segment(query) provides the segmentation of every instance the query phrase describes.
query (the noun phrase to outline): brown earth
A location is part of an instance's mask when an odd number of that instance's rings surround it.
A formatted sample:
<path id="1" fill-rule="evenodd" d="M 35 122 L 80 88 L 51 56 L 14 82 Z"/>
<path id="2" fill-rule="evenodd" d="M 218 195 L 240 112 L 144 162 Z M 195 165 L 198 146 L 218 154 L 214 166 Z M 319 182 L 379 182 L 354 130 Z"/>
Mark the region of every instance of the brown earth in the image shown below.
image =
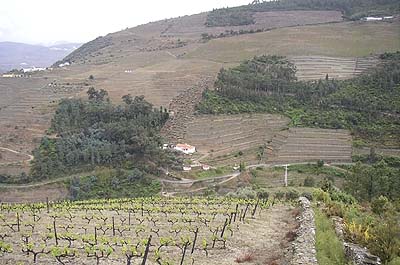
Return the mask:
<path id="1" fill-rule="evenodd" d="M 91 86 L 107 89 L 112 100 L 120 101 L 121 96 L 129 93 L 133 95 L 143 95 L 156 106 L 174 107 L 173 100 L 190 88 L 206 79 L 209 87 L 212 87 L 212 81 L 221 67 L 229 67 L 255 55 L 268 54 L 278 54 L 292 56 L 309 56 L 307 57 L 293 57 L 293 61 L 299 65 L 299 77 L 306 79 L 319 78 L 326 75 L 329 67 L 329 75 L 347 78 L 356 74 L 369 65 L 373 65 L 374 61 L 357 66 L 358 58 L 379 52 L 396 50 L 400 47 L 398 27 L 400 22 L 386 23 L 372 23 L 344 22 L 311 26 L 296 26 L 314 23 L 338 22 L 342 19 L 340 13 L 335 11 L 292 11 L 290 12 L 269 12 L 257 14 L 255 25 L 241 27 L 209 28 L 204 26 L 206 14 L 188 16 L 151 23 L 111 34 L 88 45 L 90 49 L 81 49 L 70 58 L 75 63 L 71 66 L 35 74 L 28 78 L 0 78 L 0 146 L 30 154 L 48 128 L 52 114 L 57 103 L 61 98 L 72 97 L 84 97 L 86 89 Z M 255 34 L 247 34 L 203 42 L 200 35 L 205 32 L 216 34 L 230 30 L 246 29 L 250 27 L 278 29 Z M 181 125 L 192 121 L 190 112 L 185 112 L 183 122 L 176 119 L 175 125 L 166 131 L 167 137 L 180 129 Z M 178 133 L 172 137 L 176 141 L 186 137 Z M 89 80 L 89 75 L 93 75 L 94 80 Z M 187 109 L 192 109 L 193 103 Z M 184 104 L 180 109 L 186 109 Z M 3 167 L 0 173 L 5 172 Z M 278 28 L 292 26 L 288 28 Z"/>
<path id="2" fill-rule="evenodd" d="M 23 188 L 0 188 L 0 202 L 17 202 L 19 203 L 24 202 L 45 202 L 47 198 L 52 201 L 63 200 L 69 197 L 69 192 L 65 185 L 61 183 L 54 183 L 56 184 L 51 184 L 40 186 L 31 187 Z"/>

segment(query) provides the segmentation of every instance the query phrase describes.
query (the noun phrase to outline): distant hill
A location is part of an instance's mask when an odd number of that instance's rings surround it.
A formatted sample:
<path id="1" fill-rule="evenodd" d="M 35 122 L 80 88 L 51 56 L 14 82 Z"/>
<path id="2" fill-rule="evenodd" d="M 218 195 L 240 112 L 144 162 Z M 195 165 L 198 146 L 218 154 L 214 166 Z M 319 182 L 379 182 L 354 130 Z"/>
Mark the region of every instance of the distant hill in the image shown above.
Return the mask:
<path id="1" fill-rule="evenodd" d="M 79 47 L 82 44 L 73 43 L 69 43 L 56 45 L 48 47 L 37 45 L 33 45 L 21 43 L 9 42 L 0 42 L 0 72 L 10 71 L 8 70 L 15 69 L 26 68 L 35 66 L 36 67 L 47 67 L 52 65 L 56 61 L 64 57 Z"/>

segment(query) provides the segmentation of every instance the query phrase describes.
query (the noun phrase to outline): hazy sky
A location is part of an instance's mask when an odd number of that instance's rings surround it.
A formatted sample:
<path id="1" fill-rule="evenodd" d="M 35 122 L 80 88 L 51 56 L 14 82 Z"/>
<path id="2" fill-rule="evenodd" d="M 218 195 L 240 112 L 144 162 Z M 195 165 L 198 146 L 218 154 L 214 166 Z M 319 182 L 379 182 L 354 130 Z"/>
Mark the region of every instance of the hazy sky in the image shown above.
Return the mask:
<path id="1" fill-rule="evenodd" d="M 57 41 L 80 42 L 86 42 L 100 36 L 126 28 L 153 21 L 212 10 L 214 8 L 247 4 L 252 0 L 139 0 L 34 0 L 0 0 L 0 41 L 11 41 L 38 44 L 50 44 Z"/>

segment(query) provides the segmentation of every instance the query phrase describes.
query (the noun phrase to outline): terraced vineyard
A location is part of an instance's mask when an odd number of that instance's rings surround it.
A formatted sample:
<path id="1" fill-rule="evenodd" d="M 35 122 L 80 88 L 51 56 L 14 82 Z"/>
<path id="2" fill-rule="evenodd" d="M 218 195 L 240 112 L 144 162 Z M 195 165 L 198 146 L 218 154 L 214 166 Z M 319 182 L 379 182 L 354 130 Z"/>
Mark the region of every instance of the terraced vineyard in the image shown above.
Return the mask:
<path id="1" fill-rule="evenodd" d="M 197 147 L 198 151 L 203 152 L 211 152 L 215 155 L 227 154 L 231 152 L 253 148 L 262 145 L 272 139 L 273 135 L 286 127 L 289 122 L 287 118 L 278 115 L 266 114 L 251 114 L 249 115 L 221 115 L 217 116 L 209 115 L 203 115 L 195 116 L 194 120 L 188 123 L 185 141 Z"/>
<path id="2" fill-rule="evenodd" d="M 296 65 L 297 69 L 297 76 L 299 80 L 303 80 L 307 81 L 312 80 L 324 79 L 328 73 L 329 78 L 340 79 L 347 79 L 352 78 L 374 66 L 378 63 L 378 59 L 375 57 L 347 58 L 332 57 L 320 56 L 296 56 L 291 58 L 291 61 Z"/>
<path id="3" fill-rule="evenodd" d="M 224 264 L 233 264 L 237 258 L 246 253 L 253 253 L 253 260 L 250 264 L 258 264 L 262 262 L 283 261 L 282 249 L 289 246 L 284 233 L 294 228 L 294 218 L 288 206 L 280 205 L 271 206 L 273 201 L 232 199 L 226 198 L 138 198 L 131 199 L 83 201 L 54 203 L 18 204 L 2 204 L 0 208 L 0 250 L 2 264 L 29 264 L 33 263 L 46 264 Z"/>
<path id="4" fill-rule="evenodd" d="M 350 132 L 346 130 L 323 129 L 305 128 L 290 128 L 289 130 L 276 134 L 269 146 L 270 150 L 270 156 L 267 162 L 276 163 L 282 163 L 315 161 L 322 160 L 326 162 L 351 162 L 352 149 Z"/>

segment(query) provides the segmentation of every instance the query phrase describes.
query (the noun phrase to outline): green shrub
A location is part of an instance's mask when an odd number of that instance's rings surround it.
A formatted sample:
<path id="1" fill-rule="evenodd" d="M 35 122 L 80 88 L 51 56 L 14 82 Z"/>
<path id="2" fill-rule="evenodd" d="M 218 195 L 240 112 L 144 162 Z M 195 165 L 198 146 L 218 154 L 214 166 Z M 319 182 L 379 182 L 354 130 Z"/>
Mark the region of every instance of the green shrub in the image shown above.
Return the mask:
<path id="1" fill-rule="evenodd" d="M 313 177 L 309 176 L 305 178 L 304 182 L 304 186 L 307 187 L 314 187 L 315 183 L 315 179 Z"/>
<path id="2" fill-rule="evenodd" d="M 333 226 L 332 221 L 323 214 L 319 209 L 315 209 L 316 236 L 316 241 L 317 259 L 319 265 L 342 265 L 346 264 L 345 257 L 342 244 L 340 240 L 336 236 Z"/>

